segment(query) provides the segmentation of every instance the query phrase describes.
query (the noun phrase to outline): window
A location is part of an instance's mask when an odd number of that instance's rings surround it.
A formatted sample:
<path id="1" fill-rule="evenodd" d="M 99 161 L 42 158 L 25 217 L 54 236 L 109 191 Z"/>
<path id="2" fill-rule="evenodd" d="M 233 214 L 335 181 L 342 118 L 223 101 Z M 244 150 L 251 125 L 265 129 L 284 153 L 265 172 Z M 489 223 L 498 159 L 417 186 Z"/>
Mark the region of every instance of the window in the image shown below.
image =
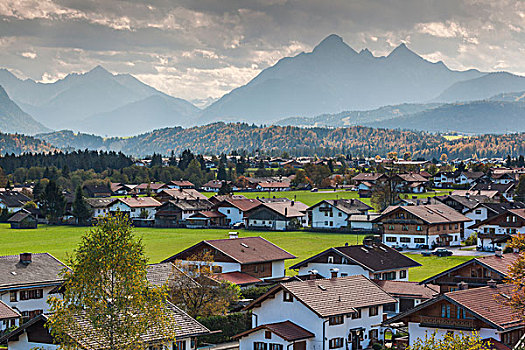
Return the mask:
<path id="1" fill-rule="evenodd" d="M 339 217 L 342 217 L 342 213 L 340 211 L 338 214 Z"/>
<path id="2" fill-rule="evenodd" d="M 267 344 L 262 342 L 254 342 L 254 350 L 267 350 Z"/>
<path id="3" fill-rule="evenodd" d="M 227 214 L 230 214 L 230 209 L 227 209 Z"/>
<path id="4" fill-rule="evenodd" d="M 173 350 L 186 350 L 186 341 L 177 341 L 173 343 Z"/>
<path id="5" fill-rule="evenodd" d="M 375 307 L 370 307 L 369 310 L 369 316 L 377 316 L 379 312 L 379 310 L 378 306 L 373 306 Z"/>
<path id="6" fill-rule="evenodd" d="M 17 292 L 15 291 L 11 291 L 10 294 L 10 302 L 16 302 L 17 300 Z"/>
<path id="7" fill-rule="evenodd" d="M 414 238 L 414 243 L 424 243 L 425 241 L 425 239 L 423 238 Z"/>
<path id="8" fill-rule="evenodd" d="M 330 221 L 330 226 L 333 226 L 333 221 Z"/>
<path id="9" fill-rule="evenodd" d="M 325 226 L 328 226 L 328 221 L 326 221 L 324 222 Z"/>
<path id="10" fill-rule="evenodd" d="M 408 226 L 407 225 L 403 225 L 402 228 L 403 231 L 408 231 Z"/>
<path id="11" fill-rule="evenodd" d="M 265 331 L 265 339 L 271 339 L 272 335 L 271 331 Z"/>
<path id="12" fill-rule="evenodd" d="M 482 214 L 482 210 L 481 209 L 477 209 L 476 211 L 475 209 L 475 214 L 479 215 Z"/>
<path id="13" fill-rule="evenodd" d="M 361 317 L 361 309 L 357 309 L 357 312 L 352 313 L 352 314 L 351 318 L 354 319 L 360 319 Z"/>
<path id="14" fill-rule="evenodd" d="M 386 242 L 397 242 L 397 237 L 386 237 Z"/>
<path id="15" fill-rule="evenodd" d="M 330 349 L 334 349 L 343 347 L 343 338 L 331 338 L 329 342 L 329 347 Z"/>
<path id="16" fill-rule="evenodd" d="M 283 294 L 283 301 L 286 302 L 293 302 L 293 298 L 292 294 L 286 291 L 284 291 Z"/>
<path id="17" fill-rule="evenodd" d="M 369 331 L 369 339 L 378 339 L 378 331 L 377 329 L 373 329 Z"/>
<path id="18" fill-rule="evenodd" d="M 401 237 L 400 240 L 400 242 L 406 243 L 410 243 L 411 242 L 411 238 L 409 237 Z"/>
<path id="19" fill-rule="evenodd" d="M 457 222 L 454 226 L 455 229 L 458 229 L 458 225 Z"/>
<path id="20" fill-rule="evenodd" d="M 418 225 L 417 227 L 416 225 L 416 231 L 422 231 L 422 226 Z"/>
<path id="21" fill-rule="evenodd" d="M 344 317 L 342 315 L 338 315 L 336 316 L 331 316 L 329 319 L 329 325 L 336 325 L 343 324 L 344 322 Z"/>
<path id="22" fill-rule="evenodd" d="M 379 272 L 378 274 L 374 274 L 374 279 L 380 280 L 381 279 L 381 275 Z"/>
<path id="23" fill-rule="evenodd" d="M 437 231 L 440 231 L 440 226 L 439 225 L 435 226 L 437 227 Z"/>
<path id="24" fill-rule="evenodd" d="M 332 256 L 328 256 L 327 261 L 329 263 L 333 263 L 334 261 L 334 257 Z"/>
<path id="25" fill-rule="evenodd" d="M 401 270 L 400 273 L 399 277 L 402 279 L 407 277 L 407 270 Z"/>
<path id="26" fill-rule="evenodd" d="M 283 346 L 282 344 L 270 343 L 269 346 L 269 350 L 283 350 Z"/>
<path id="27" fill-rule="evenodd" d="M 385 280 L 394 280 L 396 277 L 396 272 L 394 271 L 390 272 L 386 272 L 382 274 L 382 279 Z"/>
<path id="28" fill-rule="evenodd" d="M 443 304 L 441 308 L 441 317 L 444 318 L 450 318 L 450 305 L 447 305 Z"/>
<path id="29" fill-rule="evenodd" d="M 388 230 L 394 230 L 394 225 L 389 225 L 388 228 Z"/>
<path id="30" fill-rule="evenodd" d="M 35 289 L 33 290 L 24 290 L 20 291 L 20 300 L 40 299 L 43 298 L 43 289 Z"/>

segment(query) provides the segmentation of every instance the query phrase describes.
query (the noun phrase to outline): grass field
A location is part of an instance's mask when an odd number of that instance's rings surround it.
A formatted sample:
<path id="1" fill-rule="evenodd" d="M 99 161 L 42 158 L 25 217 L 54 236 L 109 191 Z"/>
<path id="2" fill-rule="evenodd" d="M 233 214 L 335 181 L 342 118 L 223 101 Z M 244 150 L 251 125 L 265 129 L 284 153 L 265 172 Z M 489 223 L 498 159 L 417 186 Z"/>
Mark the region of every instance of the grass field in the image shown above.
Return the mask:
<path id="1" fill-rule="evenodd" d="M 49 252 L 59 259 L 64 260 L 80 242 L 80 238 L 89 228 L 83 227 L 61 226 L 41 226 L 36 230 L 13 230 L 6 224 L 0 224 L 0 255 L 18 254 L 22 252 Z M 360 235 L 305 232 L 268 232 L 246 231 L 240 230 L 240 236 L 261 236 L 295 255 L 299 260 L 287 260 L 286 267 L 290 266 L 298 261 L 305 259 L 330 247 L 343 245 L 347 243 L 351 245 L 361 243 L 364 236 Z M 202 240 L 211 239 L 227 238 L 229 230 L 207 229 L 175 229 L 135 228 L 135 232 L 137 236 L 141 237 L 145 247 L 145 251 L 151 263 L 158 262 Z M 413 254 L 409 256 L 424 265 L 410 272 L 410 279 L 418 281 L 468 260 L 468 257 L 449 257 L 445 258 L 425 257 Z"/>

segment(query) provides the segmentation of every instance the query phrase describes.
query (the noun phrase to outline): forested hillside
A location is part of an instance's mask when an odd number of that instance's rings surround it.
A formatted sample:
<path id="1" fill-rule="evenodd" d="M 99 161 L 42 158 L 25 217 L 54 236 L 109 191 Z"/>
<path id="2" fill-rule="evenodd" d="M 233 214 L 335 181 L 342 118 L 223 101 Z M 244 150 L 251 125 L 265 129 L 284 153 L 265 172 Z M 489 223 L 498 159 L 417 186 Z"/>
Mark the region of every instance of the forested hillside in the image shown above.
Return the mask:
<path id="1" fill-rule="evenodd" d="M 56 147 L 52 146 L 48 143 L 39 139 L 35 139 L 34 137 L 17 134 L 8 134 L 0 133 L 0 154 L 4 155 L 6 153 L 10 154 L 12 153 L 16 154 L 27 153 L 39 153 L 44 152 L 44 153 L 56 151 L 57 149 Z"/>

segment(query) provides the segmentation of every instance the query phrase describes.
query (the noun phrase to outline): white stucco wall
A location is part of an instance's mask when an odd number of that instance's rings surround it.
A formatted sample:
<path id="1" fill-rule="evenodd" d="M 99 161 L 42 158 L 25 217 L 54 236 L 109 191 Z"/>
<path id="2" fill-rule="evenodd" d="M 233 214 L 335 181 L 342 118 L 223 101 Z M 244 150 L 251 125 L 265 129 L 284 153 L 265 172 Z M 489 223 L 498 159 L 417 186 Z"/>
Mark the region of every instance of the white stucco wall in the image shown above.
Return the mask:
<path id="1" fill-rule="evenodd" d="M 220 207 L 217 209 L 218 211 L 226 216 L 226 218 L 230 225 L 234 225 L 234 224 L 243 222 L 243 212 L 237 208 L 232 206 L 230 207 Z"/>
<path id="2" fill-rule="evenodd" d="M 440 235 L 429 235 L 427 243 L 427 235 L 416 235 L 396 233 L 385 233 L 382 238 L 385 245 L 391 246 L 400 246 L 410 248 L 415 250 L 418 244 L 427 244 L 431 247 L 435 241 L 437 245 L 437 240 Z M 450 246 L 461 246 L 461 240 L 460 233 L 450 233 L 448 234 L 454 238 L 450 242 Z M 415 238 L 421 238 L 425 239 L 425 243 L 415 243 Z M 396 237 L 396 242 L 391 242 L 387 241 L 387 237 Z M 401 242 L 401 238 L 408 238 L 411 242 Z"/>
<path id="3" fill-rule="evenodd" d="M 221 266 L 222 268 L 222 272 L 225 273 L 230 272 L 241 271 L 241 266 L 239 263 L 225 262 L 212 262 L 211 264 L 214 266 Z M 204 263 L 202 262 L 181 260 L 180 262 L 182 266 L 191 265 L 199 265 Z"/>
<path id="4" fill-rule="evenodd" d="M 365 270 L 364 268 L 359 265 L 339 264 L 317 263 L 309 263 L 298 270 L 299 275 L 304 275 L 309 274 L 309 271 L 313 270 L 317 270 L 319 274 L 326 278 L 330 278 L 331 274 L 330 270 L 334 268 L 339 268 L 339 276 L 344 276 L 345 273 L 347 276 L 362 275 L 368 278 L 374 278 L 370 274 L 369 270 Z"/>
<path id="5" fill-rule="evenodd" d="M 487 208 L 483 207 L 479 207 L 468 211 L 464 213 L 465 216 L 472 220 L 473 221 L 467 222 L 464 225 L 465 229 L 464 230 L 465 234 L 465 238 L 467 238 L 475 232 L 473 229 L 470 229 L 471 226 L 488 218 L 488 212 Z"/>
<path id="6" fill-rule="evenodd" d="M 324 229 L 339 228 L 346 227 L 347 223 L 348 215 L 340 210 L 324 202 L 323 204 L 316 207 L 312 210 L 312 219 L 311 226 L 314 228 L 320 228 Z M 330 216 L 330 212 L 322 211 L 321 208 L 332 208 L 332 216 Z"/>
<path id="7" fill-rule="evenodd" d="M 270 278 L 277 278 L 284 277 L 285 275 L 285 261 L 283 260 L 279 260 L 277 261 L 273 261 L 272 264 L 272 277 Z"/>
<path id="8" fill-rule="evenodd" d="M 39 299 L 20 300 L 20 290 L 16 290 L 17 294 L 17 302 L 10 302 L 10 292 L 8 291 L 1 292 L 0 299 L 9 306 L 19 312 L 38 310 L 43 310 L 45 314 L 49 310 L 49 306 L 47 300 L 50 295 L 49 292 L 56 287 L 47 287 L 41 288 L 43 291 L 43 297 Z M 54 294 L 50 296 L 60 296 L 59 294 Z M 26 289 L 24 290 L 38 289 L 40 288 L 31 288 L 32 289 Z"/>
<path id="9" fill-rule="evenodd" d="M 129 212 L 129 213 L 130 218 L 139 218 L 142 210 L 142 208 L 131 208 L 123 202 L 117 201 L 108 208 L 113 212 L 119 210 L 125 212 Z M 148 208 L 143 208 L 147 211 L 148 215 L 147 219 L 154 219 L 156 211 L 156 207 L 146 207 Z"/>
<path id="10" fill-rule="evenodd" d="M 29 342 L 27 337 L 27 333 L 24 332 L 24 333 L 20 335 L 17 341 L 9 341 L 8 344 L 8 349 L 11 350 L 28 350 L 38 348 L 38 349 L 49 350 L 54 350 L 58 349 L 58 345 L 51 344 L 37 343 Z"/>

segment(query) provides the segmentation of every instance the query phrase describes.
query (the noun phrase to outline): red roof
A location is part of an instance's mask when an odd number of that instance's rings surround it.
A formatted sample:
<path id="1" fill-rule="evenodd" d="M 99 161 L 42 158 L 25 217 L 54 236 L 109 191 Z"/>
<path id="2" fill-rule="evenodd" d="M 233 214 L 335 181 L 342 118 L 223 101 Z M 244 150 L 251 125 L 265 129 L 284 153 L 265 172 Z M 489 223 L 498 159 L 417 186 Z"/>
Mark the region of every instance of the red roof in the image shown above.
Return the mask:
<path id="1" fill-rule="evenodd" d="M 224 206 L 223 203 L 228 203 L 232 206 L 244 212 L 254 208 L 262 204 L 261 203 L 260 201 L 256 199 L 250 199 L 244 198 L 240 199 L 234 198 L 228 198 L 223 201 L 223 202 L 218 204 L 218 206 Z"/>
<path id="2" fill-rule="evenodd" d="M 14 310 L 2 301 L 0 299 L 0 320 L 7 319 L 18 318 L 22 316 L 18 313 L 18 312 Z"/>
<path id="3" fill-rule="evenodd" d="M 239 334 L 233 338 L 237 339 L 262 329 L 266 329 L 287 341 L 296 341 L 311 338 L 315 336 L 314 334 L 290 321 L 285 321 L 276 323 L 261 325 L 259 326 Z"/>
<path id="4" fill-rule="evenodd" d="M 265 188 L 288 188 L 290 187 L 290 183 L 284 182 L 263 182 L 259 183 L 259 186 Z"/>
<path id="5" fill-rule="evenodd" d="M 126 197 L 124 198 L 119 198 L 118 200 L 130 207 L 132 208 L 136 208 L 155 207 L 161 206 L 161 203 L 155 199 L 151 197 Z"/>
<path id="6" fill-rule="evenodd" d="M 373 280 L 374 284 L 375 283 L 384 290 L 391 295 L 397 297 L 404 296 L 408 296 L 416 298 L 425 299 L 430 299 L 439 294 L 439 289 L 432 289 L 432 287 L 427 285 L 421 285 L 417 282 L 400 281 L 386 280 Z"/>
<path id="7" fill-rule="evenodd" d="M 192 218 L 198 216 L 203 216 L 209 218 L 225 217 L 225 215 L 217 211 L 213 211 L 210 210 L 206 211 L 199 211 L 199 212 L 194 214 L 191 216 L 189 217 Z"/>
<path id="8" fill-rule="evenodd" d="M 214 279 L 228 281 L 234 284 L 241 285 L 252 284 L 261 282 L 263 281 L 258 278 L 254 277 L 242 272 L 238 271 L 237 271 L 232 272 L 215 274 L 213 277 Z"/>

